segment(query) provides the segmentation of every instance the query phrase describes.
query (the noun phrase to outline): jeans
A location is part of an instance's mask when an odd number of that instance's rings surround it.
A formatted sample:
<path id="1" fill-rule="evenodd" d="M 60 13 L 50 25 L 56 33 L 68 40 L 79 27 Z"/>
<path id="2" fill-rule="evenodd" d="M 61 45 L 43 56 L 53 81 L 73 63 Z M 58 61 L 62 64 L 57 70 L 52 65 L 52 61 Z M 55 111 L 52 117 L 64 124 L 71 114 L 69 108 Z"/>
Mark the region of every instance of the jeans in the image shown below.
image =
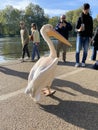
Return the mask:
<path id="1" fill-rule="evenodd" d="M 39 60 L 40 57 L 39 50 L 38 46 L 39 48 L 38 44 L 34 43 L 33 45 L 32 58 L 33 61 L 37 53 L 37 57 Z"/>
<path id="2" fill-rule="evenodd" d="M 87 56 L 89 45 L 89 37 L 84 37 L 77 35 L 76 49 L 76 63 L 79 63 L 80 61 L 80 51 L 83 47 L 83 52 L 82 63 L 85 63 Z"/>

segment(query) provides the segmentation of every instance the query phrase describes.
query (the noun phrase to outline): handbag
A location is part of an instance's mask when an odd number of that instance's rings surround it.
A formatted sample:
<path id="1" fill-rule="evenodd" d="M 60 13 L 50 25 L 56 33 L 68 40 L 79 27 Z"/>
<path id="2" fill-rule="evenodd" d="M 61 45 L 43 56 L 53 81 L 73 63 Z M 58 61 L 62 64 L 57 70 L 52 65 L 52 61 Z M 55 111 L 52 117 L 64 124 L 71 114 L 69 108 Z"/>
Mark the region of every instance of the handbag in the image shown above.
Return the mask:
<path id="1" fill-rule="evenodd" d="M 33 35 L 29 35 L 29 40 L 32 41 L 33 41 Z"/>

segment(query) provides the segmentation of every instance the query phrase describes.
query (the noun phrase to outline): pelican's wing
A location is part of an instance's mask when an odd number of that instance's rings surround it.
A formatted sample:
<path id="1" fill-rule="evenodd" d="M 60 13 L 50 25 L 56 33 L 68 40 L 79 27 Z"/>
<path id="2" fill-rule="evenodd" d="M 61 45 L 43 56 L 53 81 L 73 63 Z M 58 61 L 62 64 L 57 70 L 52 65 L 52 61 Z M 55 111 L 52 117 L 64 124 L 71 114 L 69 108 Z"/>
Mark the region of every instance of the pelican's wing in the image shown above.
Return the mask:
<path id="1" fill-rule="evenodd" d="M 36 78 L 39 79 L 37 78 L 41 76 L 41 78 L 43 74 L 43 76 L 50 72 L 50 70 L 52 70 L 53 69 L 56 64 L 57 66 L 58 58 L 55 58 L 52 63 L 46 66 L 41 66 L 38 68 L 37 69 L 34 74 L 33 78 L 35 81 Z M 52 72 L 51 71 L 51 73 L 52 73 Z M 45 77 L 44 76 L 44 78 L 45 78 Z"/>
<path id="2" fill-rule="evenodd" d="M 37 69 L 39 65 L 41 60 L 43 60 L 43 57 L 37 61 L 35 65 L 34 65 L 30 71 L 28 78 L 28 84 L 33 78 L 34 74 Z"/>
<path id="3" fill-rule="evenodd" d="M 33 77 L 33 79 L 29 82 L 25 92 L 29 94 L 30 92 L 32 96 L 35 100 L 40 100 L 37 98 L 41 96 L 38 95 L 40 95 L 40 91 L 43 86 L 44 88 L 47 81 L 48 81 L 49 75 L 50 74 L 52 74 L 54 69 L 55 69 L 56 66 L 58 61 L 58 57 L 57 59 L 56 57 L 50 65 L 37 68 L 37 69 L 34 74 Z"/>

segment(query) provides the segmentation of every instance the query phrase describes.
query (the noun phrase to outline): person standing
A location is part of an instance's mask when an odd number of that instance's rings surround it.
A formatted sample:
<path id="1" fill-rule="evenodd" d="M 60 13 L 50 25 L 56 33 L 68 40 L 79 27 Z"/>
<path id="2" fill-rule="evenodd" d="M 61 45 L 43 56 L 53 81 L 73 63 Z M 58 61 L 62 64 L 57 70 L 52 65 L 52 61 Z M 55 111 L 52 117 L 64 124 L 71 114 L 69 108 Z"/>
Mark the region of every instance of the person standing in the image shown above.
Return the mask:
<path id="1" fill-rule="evenodd" d="M 20 25 L 21 29 L 20 32 L 22 45 L 22 63 L 24 60 L 25 53 L 27 53 L 28 58 L 30 58 L 30 54 L 28 49 L 29 37 L 29 33 L 25 25 L 25 22 L 24 21 L 20 21 Z"/>
<path id="2" fill-rule="evenodd" d="M 85 63 L 87 56 L 89 46 L 89 42 L 92 37 L 93 29 L 93 22 L 92 18 L 89 13 L 90 9 L 90 5 L 88 3 L 84 3 L 83 8 L 83 10 L 80 16 L 77 21 L 76 26 L 77 35 L 76 46 L 76 56 L 75 54 L 76 62 L 75 67 L 79 67 L 80 65 L 80 58 L 79 54 L 80 56 L 80 51 L 83 46 L 83 53 L 82 62 L 81 66 L 84 67 L 85 67 Z"/>
<path id="3" fill-rule="evenodd" d="M 95 61 L 96 59 L 96 57 L 98 49 L 98 26 L 95 31 L 94 35 L 91 41 L 93 46 L 92 54 L 91 59 L 91 60 Z"/>
<path id="4" fill-rule="evenodd" d="M 37 59 L 41 58 L 40 57 L 39 49 L 40 37 L 39 30 L 38 32 L 37 25 L 34 23 L 32 23 L 31 26 L 31 34 L 33 38 L 33 44 L 32 57 L 32 61 L 34 61 L 36 55 L 37 55 Z"/>
<path id="5" fill-rule="evenodd" d="M 72 25 L 68 22 L 66 20 L 66 16 L 65 15 L 61 15 L 59 23 L 56 25 L 55 30 L 61 34 L 61 35 L 67 39 L 68 39 L 69 35 L 69 31 L 73 30 L 72 29 Z M 57 48 L 57 57 L 59 57 L 60 53 L 60 49 L 62 49 L 63 50 L 62 55 L 62 59 L 65 63 L 66 61 L 66 44 L 65 46 L 62 42 L 58 41 Z"/>

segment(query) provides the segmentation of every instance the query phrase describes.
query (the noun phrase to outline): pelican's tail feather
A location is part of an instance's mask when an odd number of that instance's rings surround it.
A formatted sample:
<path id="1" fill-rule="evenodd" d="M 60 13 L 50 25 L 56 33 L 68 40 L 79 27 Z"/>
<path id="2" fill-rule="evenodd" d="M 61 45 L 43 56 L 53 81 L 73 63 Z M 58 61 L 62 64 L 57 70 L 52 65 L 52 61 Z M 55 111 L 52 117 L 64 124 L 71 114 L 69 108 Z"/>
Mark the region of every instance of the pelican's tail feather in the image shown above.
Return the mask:
<path id="1" fill-rule="evenodd" d="M 27 87 L 25 90 L 25 94 L 30 94 L 30 91 Z"/>
<path id="2" fill-rule="evenodd" d="M 39 93 L 34 97 L 35 101 L 39 101 L 40 99 L 40 93 Z"/>
<path id="3" fill-rule="evenodd" d="M 29 94 L 31 98 L 32 98 L 34 102 L 38 102 L 40 99 L 40 93 L 34 97 L 33 98 L 32 94 Z"/>
<path id="4" fill-rule="evenodd" d="M 27 94 L 28 94 L 32 93 L 32 89 L 30 85 L 29 84 L 26 88 L 24 93 Z"/>
<path id="5" fill-rule="evenodd" d="M 31 95 L 34 101 L 36 101 L 36 102 L 40 100 L 41 92 L 40 93 L 40 88 L 36 88 L 35 86 L 32 90 L 32 91 Z"/>
<path id="6" fill-rule="evenodd" d="M 34 101 L 36 102 L 40 100 L 40 89 L 36 89 L 38 90 L 35 89 L 37 88 L 32 86 L 31 88 L 31 81 L 26 88 L 24 93 L 26 94 L 30 94 L 29 95 L 33 100 Z"/>

